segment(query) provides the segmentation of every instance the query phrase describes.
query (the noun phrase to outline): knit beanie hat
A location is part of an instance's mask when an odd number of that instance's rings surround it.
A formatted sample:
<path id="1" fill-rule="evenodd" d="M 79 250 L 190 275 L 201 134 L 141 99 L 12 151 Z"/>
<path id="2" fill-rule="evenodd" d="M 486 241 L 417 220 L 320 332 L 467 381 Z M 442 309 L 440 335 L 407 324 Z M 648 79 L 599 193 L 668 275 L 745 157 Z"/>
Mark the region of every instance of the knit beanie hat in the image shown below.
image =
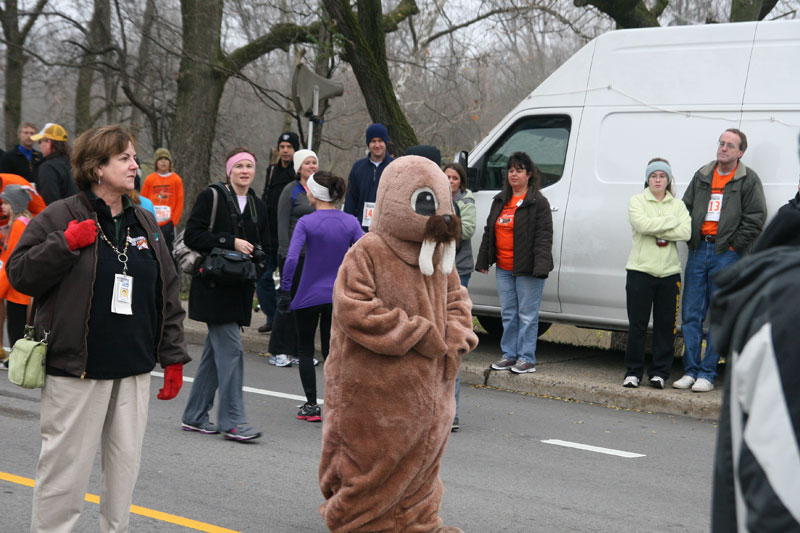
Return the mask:
<path id="1" fill-rule="evenodd" d="M 383 124 L 378 123 L 374 123 L 369 126 L 366 131 L 366 145 L 368 146 L 370 142 L 373 138 L 380 138 L 387 144 L 389 143 L 389 139 L 388 132 L 386 128 Z"/>
<path id="2" fill-rule="evenodd" d="M 160 148 L 155 151 L 154 160 L 157 161 L 160 159 L 164 158 L 170 161 L 171 163 L 171 155 L 168 149 L 164 148 Z"/>
<path id="3" fill-rule="evenodd" d="M 431 145 L 417 145 L 408 148 L 405 152 L 405 155 L 415 155 L 424 157 L 432 161 L 438 165 L 436 166 L 441 166 L 441 153 L 439 149 Z"/>
<path id="4" fill-rule="evenodd" d="M 5 187 L 0 195 L 1 198 L 10 204 L 14 214 L 20 213 L 26 209 L 31 199 L 30 193 L 23 186 L 15 184 L 10 184 Z"/>
<path id="5" fill-rule="evenodd" d="M 663 171 L 667 176 L 668 180 L 668 184 L 672 182 L 672 173 L 671 168 L 669 164 L 663 161 L 654 161 L 647 166 L 645 174 L 645 187 L 649 186 L 649 178 L 652 173 L 656 171 Z"/>
<path id="6" fill-rule="evenodd" d="M 278 145 L 283 142 L 289 142 L 292 146 L 296 152 L 300 147 L 299 140 L 297 133 L 288 131 L 283 133 L 279 137 L 277 144 Z"/>
<path id="7" fill-rule="evenodd" d="M 302 164 L 308 157 L 312 157 L 316 158 L 319 165 L 319 159 L 313 150 L 303 149 L 302 150 L 298 150 L 294 153 L 293 160 L 295 173 L 297 174 Z"/>

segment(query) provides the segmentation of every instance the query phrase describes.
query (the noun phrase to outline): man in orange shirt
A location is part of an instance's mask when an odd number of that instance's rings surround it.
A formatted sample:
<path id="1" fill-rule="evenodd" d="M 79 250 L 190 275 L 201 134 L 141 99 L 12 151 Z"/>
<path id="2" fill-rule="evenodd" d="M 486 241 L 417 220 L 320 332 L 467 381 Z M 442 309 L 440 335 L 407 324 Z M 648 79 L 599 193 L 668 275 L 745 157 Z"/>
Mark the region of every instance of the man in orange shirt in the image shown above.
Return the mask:
<path id="1" fill-rule="evenodd" d="M 172 252 L 175 235 L 175 230 L 181 218 L 184 204 L 184 191 L 181 177 L 173 171 L 170 152 L 165 148 L 158 148 L 154 155 L 156 171 L 146 177 L 140 194 L 153 202 L 157 221 L 161 227 L 164 238 L 170 252 Z"/>
<path id="2" fill-rule="evenodd" d="M 683 197 L 692 219 L 692 230 L 684 279 L 684 290 L 682 304 L 682 329 L 685 345 L 683 358 L 684 375 L 673 383 L 673 388 L 684 389 L 690 388 L 695 392 L 707 392 L 713 389 L 719 355 L 712 345 L 711 336 L 707 337 L 705 356 L 700 358 L 703 336 L 703 323 L 712 297 L 717 288 L 711 279 L 714 274 L 749 252 L 764 225 L 767 210 L 762 184 L 757 174 L 740 161 L 747 147 L 747 137 L 739 129 L 731 128 L 722 133 L 718 141 L 717 158 L 696 172 Z"/>

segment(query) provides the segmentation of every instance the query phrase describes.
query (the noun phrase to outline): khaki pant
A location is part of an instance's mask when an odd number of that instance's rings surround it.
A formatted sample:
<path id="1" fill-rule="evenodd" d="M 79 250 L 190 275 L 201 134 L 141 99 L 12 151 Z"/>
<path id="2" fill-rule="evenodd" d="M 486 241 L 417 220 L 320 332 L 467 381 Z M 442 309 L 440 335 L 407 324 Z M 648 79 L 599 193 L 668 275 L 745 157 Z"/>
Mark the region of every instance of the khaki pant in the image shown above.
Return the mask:
<path id="1" fill-rule="evenodd" d="M 111 380 L 83 380 L 69 377 L 47 376 L 41 399 L 41 424 L 42 448 L 37 467 L 33 501 L 31 533 L 71 532 L 81 513 L 98 444 L 101 448 L 100 528 L 102 532 L 123 532 L 128 530 L 130 507 L 140 464 L 141 450 L 147 419 L 150 390 L 150 374 L 146 373 L 126 378 Z"/>

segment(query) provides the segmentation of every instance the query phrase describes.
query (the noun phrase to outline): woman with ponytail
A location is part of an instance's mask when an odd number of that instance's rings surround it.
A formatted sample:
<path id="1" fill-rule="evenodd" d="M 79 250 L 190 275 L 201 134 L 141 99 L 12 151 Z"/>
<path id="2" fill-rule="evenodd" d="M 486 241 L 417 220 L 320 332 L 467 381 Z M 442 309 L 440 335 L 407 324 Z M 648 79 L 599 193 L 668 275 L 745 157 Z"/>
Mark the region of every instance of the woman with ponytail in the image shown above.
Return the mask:
<path id="1" fill-rule="evenodd" d="M 323 359 L 328 356 L 330 337 L 333 287 L 339 267 L 349 247 L 363 235 L 363 231 L 356 217 L 338 210 L 335 205 L 344 198 L 345 184 L 343 179 L 328 172 L 317 172 L 306 181 L 306 192 L 309 203 L 316 211 L 299 219 L 292 235 L 286 260 L 284 265 L 278 305 L 282 312 L 293 310 L 298 334 L 297 350 L 300 378 L 308 401 L 298 411 L 297 418 L 311 422 L 321 422 L 321 411 L 316 399 L 316 381 L 313 358 L 315 333 L 319 323 Z M 296 294 L 291 298 L 290 293 L 300 255 L 304 245 L 306 258 Z"/>

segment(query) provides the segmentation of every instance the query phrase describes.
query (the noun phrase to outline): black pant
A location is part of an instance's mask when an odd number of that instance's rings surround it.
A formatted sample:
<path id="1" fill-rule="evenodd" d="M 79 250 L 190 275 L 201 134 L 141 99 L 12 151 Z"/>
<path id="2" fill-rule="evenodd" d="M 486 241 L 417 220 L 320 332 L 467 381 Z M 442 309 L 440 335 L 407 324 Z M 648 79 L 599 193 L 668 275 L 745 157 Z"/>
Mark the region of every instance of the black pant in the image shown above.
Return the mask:
<path id="1" fill-rule="evenodd" d="M 6 308 L 7 328 L 9 339 L 9 346 L 13 346 L 15 342 L 24 336 L 24 332 L 27 319 L 27 305 L 18 304 L 10 301 L 6 301 Z"/>
<path id="2" fill-rule="evenodd" d="M 316 377 L 313 363 L 315 335 L 318 323 L 320 327 L 321 348 L 323 360 L 327 357 L 329 351 L 332 314 L 332 304 L 324 304 L 316 306 L 295 310 L 294 315 L 297 331 L 297 356 L 300 362 L 299 371 L 301 381 L 308 403 L 315 404 L 317 400 L 316 387 Z"/>
<path id="3" fill-rule="evenodd" d="M 666 381 L 670 372 L 674 355 L 674 342 L 681 281 L 679 273 L 661 279 L 642 272 L 629 270 L 627 274 L 626 288 L 629 329 L 625 358 L 626 376 L 635 376 L 641 380 L 643 374 L 647 328 L 652 308 L 653 318 L 653 361 L 648 371 L 650 377 L 660 376 Z"/>
<path id="4" fill-rule="evenodd" d="M 296 326 L 292 311 L 283 313 L 276 309 L 272 325 L 272 330 L 270 335 L 269 352 L 273 355 L 285 354 L 291 356 L 297 354 L 297 335 Z M 298 261 L 293 280 L 291 290 L 292 297 L 296 294 L 302 273 L 304 261 L 304 257 L 301 256 Z M 279 257 L 278 262 L 280 275 L 282 279 L 285 257 Z"/>

